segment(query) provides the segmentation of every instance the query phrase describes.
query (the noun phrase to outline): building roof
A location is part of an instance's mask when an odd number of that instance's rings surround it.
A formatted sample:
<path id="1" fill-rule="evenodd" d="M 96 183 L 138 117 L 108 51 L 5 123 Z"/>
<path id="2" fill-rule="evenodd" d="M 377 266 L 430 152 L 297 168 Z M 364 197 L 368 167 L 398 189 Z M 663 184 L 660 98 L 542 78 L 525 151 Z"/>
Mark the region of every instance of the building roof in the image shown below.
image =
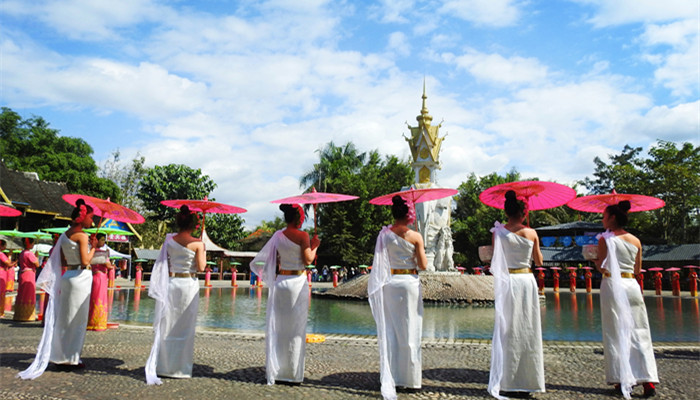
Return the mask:
<path id="1" fill-rule="evenodd" d="M 581 221 L 572 222 L 556 225 L 540 227 L 535 229 L 540 236 L 549 235 L 574 235 L 585 232 L 603 232 L 604 230 L 602 223 L 598 223 Z"/>
<path id="2" fill-rule="evenodd" d="M 48 214 L 52 214 L 59 218 L 69 219 L 73 208 L 66 202 L 63 201 L 61 196 L 69 192 L 65 183 L 61 183 L 45 181 L 40 180 L 38 175 L 33 172 L 23 172 L 11 170 L 6 167 L 4 163 L 0 162 L 0 195 L 3 201 L 11 204 L 15 207 L 29 213 Z"/>

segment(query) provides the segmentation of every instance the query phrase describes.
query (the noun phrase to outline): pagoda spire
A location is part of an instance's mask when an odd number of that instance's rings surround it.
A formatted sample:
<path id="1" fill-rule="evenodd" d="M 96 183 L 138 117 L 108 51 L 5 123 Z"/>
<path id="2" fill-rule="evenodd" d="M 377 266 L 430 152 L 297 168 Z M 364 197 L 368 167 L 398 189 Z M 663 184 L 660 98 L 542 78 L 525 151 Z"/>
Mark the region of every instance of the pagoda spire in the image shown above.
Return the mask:
<path id="1" fill-rule="evenodd" d="M 420 184 L 430 186 L 437 183 L 435 173 L 435 171 L 441 168 L 439 157 L 442 142 L 444 138 L 439 137 L 439 131 L 441 124 L 432 127 L 431 123 L 433 118 L 429 113 L 427 106 L 426 82 L 424 77 L 422 99 L 422 106 L 419 114 L 416 118 L 418 125 L 414 127 L 408 126 L 411 132 L 410 138 L 404 135 L 405 140 L 407 141 L 411 150 L 413 161 L 412 166 L 416 174 L 415 181 Z"/>

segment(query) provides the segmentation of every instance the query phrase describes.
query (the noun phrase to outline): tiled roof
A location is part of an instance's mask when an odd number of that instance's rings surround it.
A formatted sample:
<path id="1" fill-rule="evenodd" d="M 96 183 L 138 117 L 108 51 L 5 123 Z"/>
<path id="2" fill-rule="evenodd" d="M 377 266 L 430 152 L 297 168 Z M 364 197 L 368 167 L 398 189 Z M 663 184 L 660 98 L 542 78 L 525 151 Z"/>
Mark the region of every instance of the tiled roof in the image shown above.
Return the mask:
<path id="1" fill-rule="evenodd" d="M 72 207 L 60 197 L 64 194 L 68 194 L 68 190 L 65 183 L 50 182 L 40 180 L 36 173 L 10 170 L 0 161 L 0 187 L 13 206 L 22 209 L 26 209 L 49 213 L 54 213 L 64 217 L 69 218 L 72 211 Z"/>

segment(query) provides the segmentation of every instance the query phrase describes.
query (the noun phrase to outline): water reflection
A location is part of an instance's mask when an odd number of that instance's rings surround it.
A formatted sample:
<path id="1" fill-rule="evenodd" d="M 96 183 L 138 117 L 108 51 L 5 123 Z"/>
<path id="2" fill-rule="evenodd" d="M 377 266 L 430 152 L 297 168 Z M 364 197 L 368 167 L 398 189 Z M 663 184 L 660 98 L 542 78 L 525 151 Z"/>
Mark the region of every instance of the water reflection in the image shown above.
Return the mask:
<path id="1" fill-rule="evenodd" d="M 541 303 L 542 326 L 543 338 L 547 340 L 577 341 L 602 341 L 600 323 L 600 302 L 598 294 L 580 293 L 548 293 Z M 248 331 L 263 331 L 265 326 L 265 310 L 267 289 L 259 288 L 203 288 L 201 294 L 197 326 Z M 443 306 L 424 304 L 423 338 L 479 338 L 488 339 L 492 337 L 494 310 L 493 306 Z M 700 305 L 697 298 L 667 298 L 645 297 L 653 341 L 700 341 Z M 368 303 L 363 301 L 344 301 L 313 297 L 310 303 L 307 331 L 311 333 L 332 334 L 353 334 L 372 335 L 376 334 L 374 321 Z M 110 290 L 110 298 L 115 297 L 110 312 L 110 321 L 152 324 L 154 301 L 139 290 Z"/>

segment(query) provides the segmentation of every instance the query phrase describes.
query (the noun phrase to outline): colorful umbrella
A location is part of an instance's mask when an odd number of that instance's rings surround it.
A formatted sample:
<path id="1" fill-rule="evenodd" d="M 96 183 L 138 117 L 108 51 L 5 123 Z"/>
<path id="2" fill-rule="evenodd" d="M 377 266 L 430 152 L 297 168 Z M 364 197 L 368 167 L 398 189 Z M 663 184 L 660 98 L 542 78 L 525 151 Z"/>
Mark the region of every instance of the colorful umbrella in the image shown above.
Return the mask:
<path id="1" fill-rule="evenodd" d="M 545 270 L 547 269 L 542 267 L 539 267 L 535 268 L 535 270 Z"/>
<path id="2" fill-rule="evenodd" d="M 640 272 L 645 272 L 648 270 L 642 269 L 640 269 Z"/>
<path id="3" fill-rule="evenodd" d="M 575 270 L 578 268 L 576 267 L 567 267 L 567 269 L 571 270 Z"/>
<path id="4" fill-rule="evenodd" d="M 135 211 L 121 205 L 111 202 L 108 197 L 106 200 L 79 194 L 67 194 L 62 196 L 62 198 L 74 207 L 78 199 L 83 199 L 87 205 L 89 205 L 93 208 L 94 214 L 102 218 L 102 219 L 107 218 L 122 222 L 139 224 L 145 222 L 145 218 Z"/>
<path id="5" fill-rule="evenodd" d="M 550 267 L 550 269 L 555 270 L 561 270 L 561 269 L 560 267 L 552 266 L 554 267 Z"/>
<path id="6" fill-rule="evenodd" d="M 505 193 L 512 189 L 515 192 L 517 197 L 523 198 L 527 206 L 526 214 L 528 227 L 529 225 L 529 211 L 547 209 L 557 207 L 565 204 L 576 196 L 575 190 L 567 186 L 553 182 L 541 181 L 519 181 L 500 184 L 484 190 L 479 196 L 480 201 L 484 204 L 499 209 L 504 209 L 505 199 Z"/>
<path id="7" fill-rule="evenodd" d="M 205 215 L 207 213 L 218 213 L 229 214 L 244 213 L 248 211 L 242 208 L 218 202 L 210 201 L 206 197 L 202 200 L 190 200 L 186 199 L 172 200 L 166 200 L 160 201 L 163 205 L 179 209 L 183 205 L 187 205 L 190 211 L 201 212 Z M 205 218 L 203 218 L 202 225 L 202 230 L 204 233 L 205 222 Z"/>
<path id="8" fill-rule="evenodd" d="M 591 270 L 594 268 L 587 266 L 585 266 L 580 268 L 587 270 Z"/>
<path id="9" fill-rule="evenodd" d="M 318 192 L 316 190 L 313 186 L 311 192 L 305 193 L 297 196 L 293 196 L 271 201 L 271 203 L 280 204 L 310 204 L 314 205 L 314 232 L 316 232 L 317 223 L 316 212 L 316 208 L 318 204 L 346 201 L 358 199 L 360 197 L 349 195 L 332 193 Z"/>
<path id="10" fill-rule="evenodd" d="M 0 235 L 6 236 L 9 237 L 23 237 L 24 232 L 19 231 L 15 229 L 16 230 L 0 230 Z"/>
<path id="11" fill-rule="evenodd" d="M 699 269 L 700 268 L 699 266 L 691 265 L 685 265 L 687 266 L 683 266 L 683 268 L 695 269 Z"/>
<path id="12" fill-rule="evenodd" d="M 652 271 L 663 271 L 663 268 L 659 267 L 652 267 L 654 268 L 650 268 L 647 270 Z"/>
<path id="13" fill-rule="evenodd" d="M 22 213 L 21 211 L 13 208 L 2 205 L 0 205 L 0 217 L 15 217 L 21 215 Z"/>
<path id="14" fill-rule="evenodd" d="M 51 239 L 51 234 L 44 232 L 38 231 L 34 231 L 32 232 L 22 232 L 20 233 L 22 234 L 17 236 L 25 238 L 44 239 Z"/>
<path id="15" fill-rule="evenodd" d="M 664 271 L 668 272 L 671 272 L 680 271 L 680 268 L 676 267 L 671 267 L 673 268 L 668 268 Z"/>
<path id="16" fill-rule="evenodd" d="M 370 204 L 379 205 L 392 205 L 392 198 L 397 195 L 401 196 L 405 200 L 415 203 L 419 203 L 427 201 L 436 200 L 446 197 L 452 196 L 458 193 L 458 191 L 454 189 L 444 188 L 438 188 L 416 189 L 412 188 L 408 190 L 391 193 L 374 198 L 369 201 Z"/>
<path id="17" fill-rule="evenodd" d="M 585 196 L 573 199 L 567 203 L 569 207 L 576 210 L 585 212 L 600 213 L 604 212 L 606 207 L 617 204 L 621 201 L 626 200 L 630 201 L 631 205 L 629 212 L 637 212 L 653 210 L 663 207 L 666 203 L 662 200 L 654 197 L 636 194 L 618 194 L 614 189 L 611 194 L 606 194 Z"/>

